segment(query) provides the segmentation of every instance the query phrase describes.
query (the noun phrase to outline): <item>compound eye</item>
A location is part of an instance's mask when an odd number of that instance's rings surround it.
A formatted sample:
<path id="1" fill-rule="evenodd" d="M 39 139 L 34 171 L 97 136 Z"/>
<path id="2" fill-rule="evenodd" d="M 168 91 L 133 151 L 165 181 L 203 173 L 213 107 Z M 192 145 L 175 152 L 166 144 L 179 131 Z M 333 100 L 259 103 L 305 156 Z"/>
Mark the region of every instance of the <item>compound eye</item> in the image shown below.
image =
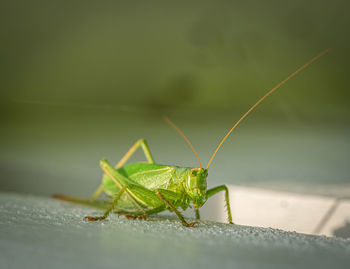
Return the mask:
<path id="1" fill-rule="evenodd" d="M 190 173 L 194 176 L 198 175 L 197 174 L 197 171 L 195 170 L 194 170 Z"/>

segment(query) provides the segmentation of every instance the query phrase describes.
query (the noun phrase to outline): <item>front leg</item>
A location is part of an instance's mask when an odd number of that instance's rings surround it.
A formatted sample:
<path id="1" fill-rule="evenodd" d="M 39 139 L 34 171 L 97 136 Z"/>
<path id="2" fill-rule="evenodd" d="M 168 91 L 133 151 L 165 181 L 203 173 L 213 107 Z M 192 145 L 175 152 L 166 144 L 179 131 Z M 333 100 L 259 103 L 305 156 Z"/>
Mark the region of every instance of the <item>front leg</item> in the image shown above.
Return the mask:
<path id="1" fill-rule="evenodd" d="M 183 216 L 175 207 L 175 206 L 170 203 L 171 202 L 167 200 L 162 192 L 161 188 L 156 190 L 156 195 L 161 198 L 164 202 L 178 217 L 181 221 L 183 226 L 189 227 L 193 227 L 196 224 L 198 224 L 198 222 L 187 223 Z"/>
<path id="2" fill-rule="evenodd" d="M 215 187 L 211 189 L 207 190 L 206 197 L 207 195 L 207 199 L 214 195 L 215 194 L 221 191 L 225 191 L 225 198 L 227 210 L 228 216 L 228 222 L 231 224 L 233 224 L 232 219 L 231 210 L 229 200 L 229 194 L 228 189 L 226 185 L 221 185 L 216 187 Z"/>

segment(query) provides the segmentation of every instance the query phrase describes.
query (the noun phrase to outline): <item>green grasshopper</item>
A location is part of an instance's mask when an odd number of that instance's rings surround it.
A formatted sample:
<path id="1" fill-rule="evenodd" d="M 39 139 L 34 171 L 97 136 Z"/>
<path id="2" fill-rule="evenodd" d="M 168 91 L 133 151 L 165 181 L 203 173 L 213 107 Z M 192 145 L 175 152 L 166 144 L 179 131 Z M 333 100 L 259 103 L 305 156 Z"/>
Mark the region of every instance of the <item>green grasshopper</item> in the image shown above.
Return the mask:
<path id="1" fill-rule="evenodd" d="M 270 90 L 249 109 L 234 125 L 219 144 L 205 169 L 203 168 L 197 153 L 193 146 L 183 133 L 170 120 L 166 118 L 167 123 L 176 130 L 184 139 L 194 152 L 199 162 L 199 168 L 184 167 L 156 164 L 145 139 L 138 140 L 127 152 L 114 168 L 107 160 L 103 159 L 99 162 L 104 174 L 102 182 L 91 198 L 87 199 L 64 195 L 54 195 L 55 198 L 99 208 L 104 209 L 105 212 L 103 216 L 96 217 L 86 216 L 83 220 L 94 221 L 100 221 L 106 219 L 111 212 L 115 212 L 128 218 L 135 219 L 145 219 L 150 215 L 168 210 L 176 214 L 184 226 L 188 227 L 192 227 L 199 222 L 200 217 L 199 210 L 209 198 L 218 193 L 224 191 L 228 222 L 233 224 L 229 198 L 229 192 L 226 185 L 221 185 L 207 190 L 207 183 L 208 169 L 214 157 L 226 139 L 242 120 L 260 103 L 283 84 L 320 57 L 329 51 L 325 50 L 310 60 Z M 125 165 L 128 160 L 140 146 L 141 147 L 148 162 L 139 162 Z M 187 222 L 184 217 L 177 208 L 187 209 L 193 205 L 197 222 Z M 96 200 L 103 192 L 111 200 Z"/>

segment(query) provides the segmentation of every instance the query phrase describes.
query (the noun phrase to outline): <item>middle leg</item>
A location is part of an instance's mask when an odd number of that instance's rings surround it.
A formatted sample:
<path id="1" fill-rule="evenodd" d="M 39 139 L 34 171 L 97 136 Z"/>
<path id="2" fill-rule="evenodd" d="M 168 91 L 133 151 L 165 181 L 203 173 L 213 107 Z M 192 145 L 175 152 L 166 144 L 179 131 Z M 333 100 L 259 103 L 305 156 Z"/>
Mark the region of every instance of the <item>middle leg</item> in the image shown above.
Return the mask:
<path id="1" fill-rule="evenodd" d="M 100 221 L 106 219 L 108 215 L 112 212 L 116 205 L 117 205 L 118 201 L 122 195 L 126 190 L 128 186 L 129 185 L 127 185 L 122 188 L 113 200 L 110 206 L 106 211 L 103 216 L 98 217 L 94 217 L 88 216 L 84 217 L 84 220 L 93 221 Z"/>
<path id="2" fill-rule="evenodd" d="M 198 224 L 198 222 L 187 223 L 182 214 L 177 210 L 175 206 L 170 203 L 171 202 L 167 200 L 162 193 L 162 190 L 158 189 L 157 188 L 156 193 L 164 202 L 178 217 L 181 221 L 183 226 L 189 227 L 193 227 L 196 224 Z"/>
<path id="3" fill-rule="evenodd" d="M 199 209 L 197 208 L 195 208 L 195 214 L 196 220 L 200 220 L 200 216 Z"/>

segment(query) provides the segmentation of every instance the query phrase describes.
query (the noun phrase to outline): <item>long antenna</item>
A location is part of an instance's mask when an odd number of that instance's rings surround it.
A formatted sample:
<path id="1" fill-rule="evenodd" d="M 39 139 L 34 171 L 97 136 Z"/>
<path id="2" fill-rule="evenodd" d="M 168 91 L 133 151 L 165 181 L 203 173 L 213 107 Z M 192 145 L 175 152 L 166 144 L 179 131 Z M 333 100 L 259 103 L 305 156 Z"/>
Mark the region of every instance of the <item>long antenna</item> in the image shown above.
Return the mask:
<path id="1" fill-rule="evenodd" d="M 266 98 L 270 95 L 281 86 L 290 79 L 292 78 L 305 68 L 325 54 L 329 52 L 330 49 L 328 49 L 323 51 L 314 57 L 306 63 L 300 67 L 294 72 L 287 77 L 275 86 L 269 91 L 251 107 L 234 125 L 231 129 L 225 136 L 220 143 L 216 149 L 209 162 L 206 168 L 207 169 L 208 169 L 212 161 L 219 149 L 227 138 L 231 133 L 244 118 L 255 108 Z"/>
<path id="2" fill-rule="evenodd" d="M 178 133 L 179 133 L 182 138 L 184 139 L 191 148 L 195 154 L 199 163 L 200 168 L 202 169 L 202 165 L 198 155 L 196 151 L 193 146 L 184 134 L 171 120 L 170 122 L 170 119 L 165 116 L 164 115 L 164 120 Z"/>

